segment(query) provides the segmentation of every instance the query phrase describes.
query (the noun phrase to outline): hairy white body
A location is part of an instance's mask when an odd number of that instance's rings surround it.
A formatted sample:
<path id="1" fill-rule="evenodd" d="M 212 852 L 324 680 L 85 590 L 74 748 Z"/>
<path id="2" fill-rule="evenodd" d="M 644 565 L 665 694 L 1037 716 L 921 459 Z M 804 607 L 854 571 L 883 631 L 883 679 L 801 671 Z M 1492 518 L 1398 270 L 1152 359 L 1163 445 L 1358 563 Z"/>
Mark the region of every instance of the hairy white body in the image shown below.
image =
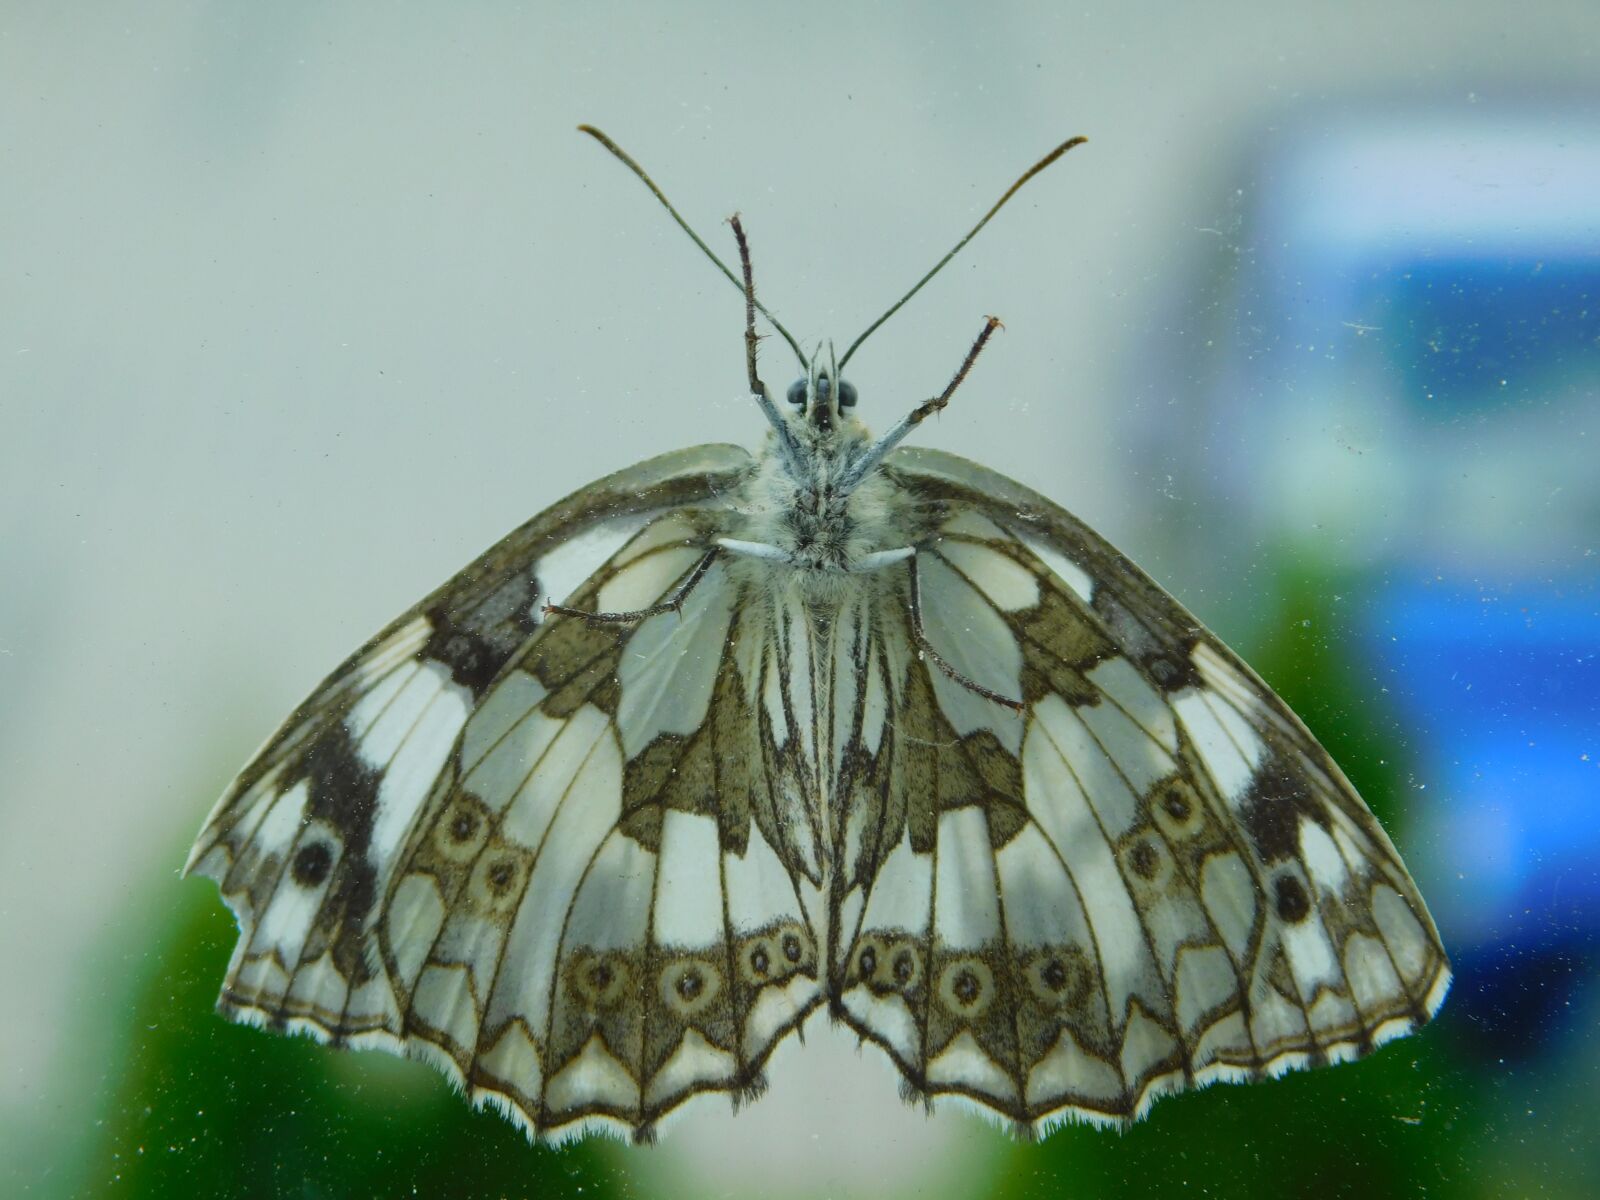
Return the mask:
<path id="1" fill-rule="evenodd" d="M 874 445 L 864 425 L 852 416 L 839 415 L 834 423 L 822 428 L 798 416 L 788 419 L 789 432 L 802 470 L 797 477 L 781 449 L 781 433 L 771 433 L 751 475 L 733 498 L 727 529 L 718 536 L 735 542 L 733 551 L 765 565 L 789 569 L 768 576 L 768 583 L 795 586 L 825 605 L 840 594 L 841 575 L 870 572 L 906 556 L 918 538 L 926 533 L 926 521 L 919 521 L 915 501 L 878 469 L 851 484 L 855 469 L 870 453 Z M 760 577 L 759 566 L 750 577 Z"/>

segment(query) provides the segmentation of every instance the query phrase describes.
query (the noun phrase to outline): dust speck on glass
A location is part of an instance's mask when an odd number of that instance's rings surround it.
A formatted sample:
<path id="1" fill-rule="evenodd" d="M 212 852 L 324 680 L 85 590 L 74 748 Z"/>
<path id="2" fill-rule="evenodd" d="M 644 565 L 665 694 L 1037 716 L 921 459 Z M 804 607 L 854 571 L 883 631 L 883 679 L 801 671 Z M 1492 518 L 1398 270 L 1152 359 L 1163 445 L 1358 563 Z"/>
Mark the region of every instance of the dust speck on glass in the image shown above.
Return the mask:
<path id="1" fill-rule="evenodd" d="M 742 279 L 707 248 L 638 165 L 598 130 L 582 127 L 631 168 L 746 297 L 749 389 L 772 426 L 759 452 L 712 444 L 665 454 L 594 482 L 521 526 L 358 650 L 296 710 L 219 800 L 187 866 L 216 880 L 241 929 L 218 1006 L 232 1020 L 424 1058 L 535 1137 L 559 1139 L 602 1128 L 650 1141 L 663 1119 L 696 1094 L 759 1097 L 769 1055 L 819 1007 L 884 1050 L 916 1103 L 959 1097 L 1032 1136 L 1071 1119 L 1122 1125 L 1167 1092 L 1355 1059 L 1430 1019 L 1451 977 L 1435 926 L 1395 848 L 1340 770 L 1282 701 L 1234 654 L 1118 551 L 1052 501 L 972 461 L 899 443 L 950 399 L 999 323 L 990 317 L 948 386 L 875 439 L 854 414 L 863 405 L 840 371 L 865 338 L 952 257 L 1026 181 L 1083 139 L 1071 139 L 1026 172 L 936 267 L 846 349 L 807 354 L 756 298 L 744 229 L 735 217 Z M 779 410 L 756 371 L 757 313 L 790 343 L 804 370 Z"/>

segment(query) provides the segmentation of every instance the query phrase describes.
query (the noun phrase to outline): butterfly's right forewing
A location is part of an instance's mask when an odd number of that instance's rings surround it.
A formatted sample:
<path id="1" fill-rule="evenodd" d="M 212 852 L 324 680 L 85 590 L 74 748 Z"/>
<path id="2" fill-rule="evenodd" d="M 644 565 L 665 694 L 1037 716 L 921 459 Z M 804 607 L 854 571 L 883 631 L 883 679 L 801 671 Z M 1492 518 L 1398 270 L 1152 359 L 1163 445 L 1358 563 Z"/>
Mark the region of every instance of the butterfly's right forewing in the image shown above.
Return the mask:
<path id="1" fill-rule="evenodd" d="M 1114 549 L 1050 502 L 972 463 L 928 451 L 900 451 L 890 465 L 939 525 L 910 562 L 909 612 L 883 612 L 875 641 L 890 649 L 889 719 L 877 749 L 858 738 L 856 773 L 904 782 L 906 805 L 862 851 L 835 908 L 841 930 L 831 987 L 844 1019 L 887 1049 L 916 1093 L 966 1095 L 1035 1132 L 1068 1117 L 1117 1122 L 1141 1116 L 1156 1095 L 1220 1079 L 1243 1079 L 1360 1054 L 1425 1022 L 1440 1005 L 1451 974 L 1435 928 L 1404 864 L 1355 791 L 1293 714 L 1229 650 Z"/>

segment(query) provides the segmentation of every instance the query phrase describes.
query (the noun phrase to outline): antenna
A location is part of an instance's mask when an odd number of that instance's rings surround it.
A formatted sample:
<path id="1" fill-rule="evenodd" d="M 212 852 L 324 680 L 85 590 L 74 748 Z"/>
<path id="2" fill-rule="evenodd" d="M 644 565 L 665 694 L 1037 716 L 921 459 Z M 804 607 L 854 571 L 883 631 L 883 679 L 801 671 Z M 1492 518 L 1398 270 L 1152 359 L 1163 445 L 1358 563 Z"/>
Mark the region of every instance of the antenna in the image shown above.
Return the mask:
<path id="1" fill-rule="evenodd" d="M 795 339 L 762 303 L 746 293 L 746 287 L 677 211 L 657 185 L 638 163 L 599 128 L 580 123 L 578 130 L 594 138 L 637 176 L 702 252 L 720 269 L 723 274 L 765 318 L 790 346 L 804 371 L 809 369 L 809 363 Z"/>
<path id="2" fill-rule="evenodd" d="M 1030 180 L 1073 148 L 1087 141 L 1087 137 L 1077 136 L 1064 142 L 1052 150 L 1021 175 L 982 217 L 973 228 L 894 304 L 871 324 L 850 345 L 838 364 L 841 371 L 859 346 L 913 297 L 926 283 L 954 258 L 1008 201 Z"/>

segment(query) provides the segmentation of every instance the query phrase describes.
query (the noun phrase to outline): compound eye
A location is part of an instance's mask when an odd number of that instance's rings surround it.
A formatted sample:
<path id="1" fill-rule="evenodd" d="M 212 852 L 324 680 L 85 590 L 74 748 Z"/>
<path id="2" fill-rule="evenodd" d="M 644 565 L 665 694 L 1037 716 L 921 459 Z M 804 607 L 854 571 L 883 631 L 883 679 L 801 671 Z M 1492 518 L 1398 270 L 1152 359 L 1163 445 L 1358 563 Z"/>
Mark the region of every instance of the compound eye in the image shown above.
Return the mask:
<path id="1" fill-rule="evenodd" d="M 797 379 L 789 386 L 786 396 L 789 403 L 797 407 L 804 406 L 806 399 L 807 383 L 806 379 Z"/>
<path id="2" fill-rule="evenodd" d="M 855 407 L 858 397 L 856 389 L 849 381 L 841 381 L 839 396 L 839 405 L 841 409 Z"/>

